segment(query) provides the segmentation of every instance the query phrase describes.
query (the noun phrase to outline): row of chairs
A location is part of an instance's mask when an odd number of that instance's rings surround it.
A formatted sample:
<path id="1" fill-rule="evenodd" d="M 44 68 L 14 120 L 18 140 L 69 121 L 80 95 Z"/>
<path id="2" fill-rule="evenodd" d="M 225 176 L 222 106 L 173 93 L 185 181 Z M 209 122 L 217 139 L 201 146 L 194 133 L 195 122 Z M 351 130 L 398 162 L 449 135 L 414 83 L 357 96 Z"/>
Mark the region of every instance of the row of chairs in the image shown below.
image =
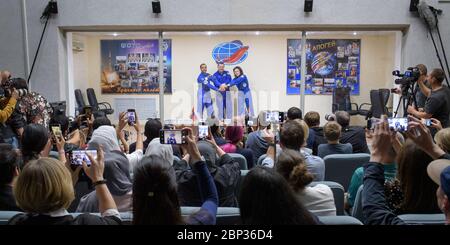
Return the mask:
<path id="1" fill-rule="evenodd" d="M 93 88 L 88 88 L 86 91 L 87 96 L 89 103 L 89 104 L 92 108 L 93 113 L 96 118 L 100 117 L 104 117 L 104 116 L 113 114 L 115 112 L 114 111 L 109 103 L 105 102 L 98 102 L 97 99 L 95 92 Z M 75 93 L 75 98 L 77 103 L 77 107 L 76 110 L 77 110 L 79 114 L 83 114 L 83 110 L 87 105 L 84 100 L 84 98 L 81 90 L 76 88 Z"/>
<path id="2" fill-rule="evenodd" d="M 237 225 L 241 224 L 240 213 L 239 208 L 229 208 L 219 207 L 217 214 L 217 225 Z M 348 216 L 322 216 L 318 218 L 323 224 L 328 225 L 363 225 L 360 221 L 352 217 Z M 0 225 L 6 225 L 9 219 L 20 212 L 0 211 Z M 186 217 L 198 211 L 200 207 L 181 207 L 182 216 Z M 121 215 L 122 220 L 125 225 L 129 225 L 132 223 L 132 219 L 133 215 L 132 212 L 122 212 Z M 73 218 L 81 214 L 80 213 L 72 213 Z M 96 213 L 95 215 L 101 215 Z"/>
<path id="3" fill-rule="evenodd" d="M 370 158 L 370 154 L 360 153 L 355 154 L 337 154 L 329 155 L 324 158 L 325 168 L 325 181 L 331 181 L 336 182 L 344 186 L 344 190 L 347 191 L 350 183 L 351 178 L 355 170 L 360 167 L 369 162 Z M 261 165 L 263 160 L 267 157 L 264 153 L 257 161 L 257 165 Z"/>

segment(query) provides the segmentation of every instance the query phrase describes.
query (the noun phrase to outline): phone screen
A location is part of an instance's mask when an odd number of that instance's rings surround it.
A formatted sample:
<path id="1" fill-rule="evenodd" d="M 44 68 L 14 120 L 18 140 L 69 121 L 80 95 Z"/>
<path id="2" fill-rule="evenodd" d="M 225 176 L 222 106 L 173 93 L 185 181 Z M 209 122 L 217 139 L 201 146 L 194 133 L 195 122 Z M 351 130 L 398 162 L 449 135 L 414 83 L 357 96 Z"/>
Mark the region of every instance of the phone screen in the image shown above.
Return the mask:
<path id="1" fill-rule="evenodd" d="M 204 125 L 199 125 L 198 128 L 198 135 L 199 139 L 204 139 L 208 137 L 208 126 Z"/>
<path id="2" fill-rule="evenodd" d="M 134 125 L 136 121 L 136 118 L 135 111 L 129 111 L 127 112 L 128 124 L 130 125 Z"/>
<path id="3" fill-rule="evenodd" d="M 176 145 L 185 144 L 185 136 L 183 131 L 181 130 L 163 130 L 161 134 L 161 136 L 160 140 L 161 144 Z"/>
<path id="4" fill-rule="evenodd" d="M 389 128 L 393 129 L 398 132 L 406 132 L 408 128 L 408 118 L 388 118 Z"/>
<path id="5" fill-rule="evenodd" d="M 425 119 L 425 126 L 429 127 L 433 125 L 432 124 L 431 119 Z"/>
<path id="6" fill-rule="evenodd" d="M 59 124 L 57 125 L 50 125 L 52 131 L 54 135 L 59 137 L 62 136 L 61 128 Z"/>
<path id="7" fill-rule="evenodd" d="M 97 151 L 95 150 L 74 150 L 76 151 L 72 151 L 71 158 L 71 164 L 74 165 L 81 166 L 84 160 L 89 167 L 91 165 L 91 161 L 89 159 L 87 155 L 87 153 L 94 157 L 95 160 L 97 157 Z"/>

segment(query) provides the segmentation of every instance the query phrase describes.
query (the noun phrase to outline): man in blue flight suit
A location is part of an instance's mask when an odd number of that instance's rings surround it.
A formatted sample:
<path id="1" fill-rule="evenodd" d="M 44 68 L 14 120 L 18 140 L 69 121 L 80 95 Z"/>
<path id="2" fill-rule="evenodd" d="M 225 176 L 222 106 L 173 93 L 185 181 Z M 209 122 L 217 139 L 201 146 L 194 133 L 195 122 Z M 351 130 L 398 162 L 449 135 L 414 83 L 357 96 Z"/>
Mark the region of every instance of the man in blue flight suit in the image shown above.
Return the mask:
<path id="1" fill-rule="evenodd" d="M 197 80 L 198 84 L 197 105 L 197 116 L 201 120 L 203 117 L 205 106 L 206 108 L 208 117 L 211 117 L 214 113 L 213 105 L 210 90 L 218 91 L 218 89 L 215 85 L 215 77 L 208 73 L 207 72 L 207 68 L 206 64 L 201 64 L 200 67 L 201 72 Z"/>
<path id="2" fill-rule="evenodd" d="M 226 85 L 231 82 L 231 77 L 229 72 L 225 71 L 225 66 L 223 62 L 219 62 L 218 65 L 218 71 L 213 75 L 215 79 L 214 83 L 217 88 L 219 88 L 219 92 L 216 97 L 216 101 L 218 108 L 218 118 L 222 121 L 224 118 L 224 109 L 226 112 L 225 119 L 232 119 L 232 105 L 231 94 L 229 89 Z"/>
<path id="3" fill-rule="evenodd" d="M 170 144 L 177 144 L 176 140 L 175 135 L 174 133 L 171 133 L 169 137 L 168 136 L 168 140 L 167 143 Z"/>

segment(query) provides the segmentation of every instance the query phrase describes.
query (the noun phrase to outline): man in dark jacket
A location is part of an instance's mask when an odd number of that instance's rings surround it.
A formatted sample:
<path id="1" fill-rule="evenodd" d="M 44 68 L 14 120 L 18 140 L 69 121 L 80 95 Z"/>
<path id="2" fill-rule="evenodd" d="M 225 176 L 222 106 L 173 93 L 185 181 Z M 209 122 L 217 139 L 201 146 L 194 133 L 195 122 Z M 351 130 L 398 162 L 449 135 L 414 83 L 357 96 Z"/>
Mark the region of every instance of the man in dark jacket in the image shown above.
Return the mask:
<path id="1" fill-rule="evenodd" d="M 253 152 L 253 158 L 256 164 L 257 160 L 258 162 L 259 157 L 265 154 L 266 154 L 269 144 L 269 143 L 263 138 L 267 136 L 265 132 L 265 131 L 271 125 L 265 125 L 263 118 L 265 114 L 264 113 L 266 112 L 261 112 L 258 116 L 257 120 L 258 126 L 258 130 L 250 133 L 247 138 L 245 145 L 246 148 L 249 149 Z"/>
<path id="2" fill-rule="evenodd" d="M 370 154 L 366 139 L 366 135 L 364 127 L 354 126 L 349 126 L 350 122 L 350 116 L 348 112 L 344 111 L 337 111 L 336 114 L 336 120 L 342 127 L 342 132 L 341 136 L 339 140 L 341 144 L 351 143 L 353 149 L 353 153 L 366 153 Z"/>
<path id="3" fill-rule="evenodd" d="M 384 122 L 375 126 L 375 132 L 373 136 L 372 150 L 370 162 L 364 165 L 364 186 L 362 194 L 362 199 L 363 213 L 366 218 L 365 223 L 369 225 L 402 225 L 407 224 L 397 216 L 387 207 L 384 189 L 384 171 L 383 164 L 389 164 L 386 159 L 387 153 L 391 147 L 392 132 L 390 130 L 386 118 L 383 118 Z M 428 168 L 428 175 L 440 186 L 437 193 L 437 197 L 439 206 L 446 215 L 447 221 L 447 225 L 450 221 L 450 206 L 448 198 L 450 194 L 450 164 L 447 160 L 448 167 L 443 167 L 442 160 L 438 160 L 431 163 Z M 450 159 L 450 155 L 447 154 L 434 143 L 429 130 L 421 122 L 416 119 L 410 119 L 413 120 L 409 124 L 408 138 L 412 139 L 420 148 L 434 159 Z"/>
<path id="4" fill-rule="evenodd" d="M 200 152 L 205 159 L 209 170 L 214 179 L 219 197 L 219 207 L 237 207 L 237 197 L 235 196 L 235 192 L 240 176 L 240 164 L 234 161 L 234 160 L 212 141 L 198 141 L 198 147 Z M 185 158 L 175 165 L 174 165 L 178 187 L 178 194 L 181 207 L 182 206 L 201 206 L 202 202 L 198 190 L 198 184 L 195 170 L 189 167 L 188 160 L 189 159 Z M 219 157 L 220 158 L 216 159 L 216 152 Z"/>

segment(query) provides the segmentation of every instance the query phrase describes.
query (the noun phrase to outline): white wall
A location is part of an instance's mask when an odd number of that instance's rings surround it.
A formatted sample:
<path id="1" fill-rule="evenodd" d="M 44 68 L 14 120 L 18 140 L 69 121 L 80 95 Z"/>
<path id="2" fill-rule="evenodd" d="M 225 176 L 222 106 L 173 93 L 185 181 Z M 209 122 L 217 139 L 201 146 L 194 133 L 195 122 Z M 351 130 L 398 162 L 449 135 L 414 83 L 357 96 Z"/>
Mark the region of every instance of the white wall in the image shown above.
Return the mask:
<path id="1" fill-rule="evenodd" d="M 212 49 L 219 43 L 238 39 L 250 47 L 248 58 L 240 65 L 250 79 L 250 85 L 253 92 L 255 111 L 270 109 L 285 111 L 293 106 L 300 106 L 300 95 L 286 95 L 287 39 L 300 37 L 293 34 L 272 32 L 267 35 L 250 35 L 246 33 L 231 35 L 225 35 L 221 34 L 208 36 L 203 33 L 195 33 L 169 34 L 164 38 L 171 38 L 173 45 L 172 49 L 173 65 L 173 95 L 165 95 L 165 118 L 175 119 L 188 118 L 192 109 L 196 104 L 196 98 L 197 88 L 196 79 L 199 73 L 199 64 L 207 63 L 210 73 L 216 72 L 216 66 L 211 56 Z M 392 87 L 391 72 L 394 66 L 394 33 L 369 33 L 357 36 L 334 33 L 335 34 L 309 35 L 308 38 L 336 38 L 361 39 L 361 92 L 359 96 L 352 96 L 352 100 L 358 104 L 370 102 L 369 92 L 371 89 L 388 88 Z M 109 39 L 156 38 L 152 35 L 145 35 L 121 36 L 117 38 L 106 36 L 79 33 L 74 35 L 75 39 L 84 41 L 86 48 L 84 52 L 74 52 L 75 87 L 85 91 L 87 87 L 95 88 L 98 99 L 114 105 L 114 98 L 124 98 L 157 97 L 157 95 L 117 95 L 101 94 L 100 83 L 100 40 Z M 305 107 L 306 111 L 316 110 L 322 115 L 331 112 L 332 95 L 310 95 L 306 97 Z M 364 123 L 361 118 L 355 118 L 355 123 Z M 231 71 L 232 66 L 227 66 L 227 70 Z"/>
<path id="2" fill-rule="evenodd" d="M 402 68 L 418 63 L 424 63 L 431 67 L 438 67 L 432 45 L 421 20 L 408 11 L 410 0 L 328 0 L 314 1 L 314 12 L 309 14 L 303 13 L 303 1 L 295 0 L 232 0 L 220 1 L 202 0 L 162 0 L 162 14 L 157 18 L 152 14 L 150 1 L 146 0 L 85 0 L 81 1 L 58 0 L 59 14 L 51 20 L 37 63 L 32 80 L 33 86 L 37 91 L 43 93 L 51 101 L 65 99 L 65 94 L 61 93 L 67 80 L 65 57 L 64 30 L 101 29 L 131 30 L 140 29 L 154 30 L 163 29 L 176 29 L 180 30 L 197 29 L 266 29 L 293 28 L 297 30 L 312 28 L 316 29 L 343 28 L 349 29 L 398 28 L 409 26 L 409 30 L 403 40 Z M 0 37 L 0 67 L 5 67 L 20 75 L 24 75 L 24 40 L 20 18 L 20 0 L 1 0 L 0 5 L 0 29 L 2 33 Z M 49 0 L 24 0 L 26 5 L 29 53 L 32 60 L 43 26 L 39 19 Z M 430 0 L 429 3 L 444 10 L 444 15 L 440 18 L 442 35 L 448 52 L 450 52 L 450 26 L 446 24 L 450 22 L 450 4 Z"/>

